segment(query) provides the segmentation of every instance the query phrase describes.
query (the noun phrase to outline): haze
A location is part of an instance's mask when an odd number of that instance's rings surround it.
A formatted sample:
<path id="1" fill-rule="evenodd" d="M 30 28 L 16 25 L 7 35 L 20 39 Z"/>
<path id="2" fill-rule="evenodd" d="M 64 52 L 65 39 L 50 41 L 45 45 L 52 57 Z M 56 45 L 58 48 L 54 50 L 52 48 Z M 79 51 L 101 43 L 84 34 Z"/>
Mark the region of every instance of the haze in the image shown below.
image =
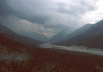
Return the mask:
<path id="1" fill-rule="evenodd" d="M 33 39 L 33 33 L 35 33 L 46 36 L 47 38 L 51 38 L 61 31 L 66 28 L 72 28 L 74 29 L 88 23 L 93 24 L 102 19 L 103 19 L 103 9 L 102 11 L 103 4 L 103 0 L 1 0 L 0 3 L 0 23 L 8 27 L 19 34 L 30 37 L 30 33 L 31 34 Z"/>

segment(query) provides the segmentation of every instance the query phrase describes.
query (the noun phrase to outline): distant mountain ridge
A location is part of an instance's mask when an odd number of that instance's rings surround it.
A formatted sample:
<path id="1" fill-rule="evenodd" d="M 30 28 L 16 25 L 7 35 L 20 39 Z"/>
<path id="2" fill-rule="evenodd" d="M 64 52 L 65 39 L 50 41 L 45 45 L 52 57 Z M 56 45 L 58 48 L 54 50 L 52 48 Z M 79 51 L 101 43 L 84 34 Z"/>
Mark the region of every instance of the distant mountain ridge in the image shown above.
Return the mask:
<path id="1" fill-rule="evenodd" d="M 33 39 L 27 37 L 21 36 L 15 33 L 15 32 L 1 24 L 0 25 L 0 37 L 6 38 L 11 40 L 14 41 L 22 43 L 29 46 L 33 47 L 37 46 L 43 42 Z M 2 40 L 1 41 L 2 43 Z"/>
<path id="2" fill-rule="evenodd" d="M 48 41 L 46 42 L 51 43 L 53 43 L 58 42 L 63 40 L 71 33 L 75 30 L 76 29 L 74 29 L 70 27 L 65 27 L 64 29 L 57 34 L 51 39 Z"/>
<path id="3" fill-rule="evenodd" d="M 100 21 L 95 24 L 90 24 L 92 25 L 89 24 L 85 25 L 82 27 L 76 30 L 69 35 L 67 35 L 69 36 L 64 39 L 66 40 L 56 43 L 56 44 L 68 46 L 75 45 L 80 45 L 90 47 L 99 48 L 103 48 L 103 20 Z"/>
<path id="4" fill-rule="evenodd" d="M 38 40 L 44 42 L 49 40 L 50 39 L 42 34 L 40 34 L 35 32 L 31 32 L 27 33 L 25 32 L 21 34 L 24 34 L 22 35 L 36 40 Z"/>

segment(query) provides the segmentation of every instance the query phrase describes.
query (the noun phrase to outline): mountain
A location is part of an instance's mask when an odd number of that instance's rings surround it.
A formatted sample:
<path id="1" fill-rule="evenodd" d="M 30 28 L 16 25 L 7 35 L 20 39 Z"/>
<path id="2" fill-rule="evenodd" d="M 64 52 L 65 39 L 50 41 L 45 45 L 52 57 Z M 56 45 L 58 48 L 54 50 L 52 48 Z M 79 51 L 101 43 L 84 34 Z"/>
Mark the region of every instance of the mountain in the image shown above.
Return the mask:
<path id="1" fill-rule="evenodd" d="M 100 21 L 95 24 L 88 24 L 76 30 L 69 35 L 68 36 L 65 40 L 58 43 L 57 44 L 68 46 L 75 45 L 80 45 L 94 48 L 103 48 L 103 20 Z"/>
<path id="2" fill-rule="evenodd" d="M 0 25 L 0 39 L 1 37 L 0 43 L 4 42 L 3 40 L 4 39 L 7 39 L 8 42 L 8 40 L 13 42 L 14 41 L 20 43 L 21 43 L 28 46 L 33 47 L 37 46 L 42 43 L 43 42 L 41 42 L 37 40 L 26 37 L 16 34 L 15 32 L 1 24 Z M 5 42 L 6 43 L 6 40 Z M 3 38 L 3 39 L 2 39 L 2 38 Z"/>
<path id="3" fill-rule="evenodd" d="M 49 43 L 54 43 L 64 40 L 70 33 L 74 31 L 74 29 L 70 27 L 65 27 L 64 29 L 57 34 L 51 39 L 48 41 L 46 42 Z"/>
<path id="4" fill-rule="evenodd" d="M 27 32 L 23 33 L 22 34 L 22 35 L 30 38 L 38 40 L 44 42 L 49 40 L 50 39 L 42 34 L 41 34 L 34 32 L 25 33 Z"/>
<path id="5" fill-rule="evenodd" d="M 79 35 L 82 34 L 92 26 L 92 24 L 87 24 L 77 29 L 67 36 L 65 39 L 70 39 L 71 38 Z"/>

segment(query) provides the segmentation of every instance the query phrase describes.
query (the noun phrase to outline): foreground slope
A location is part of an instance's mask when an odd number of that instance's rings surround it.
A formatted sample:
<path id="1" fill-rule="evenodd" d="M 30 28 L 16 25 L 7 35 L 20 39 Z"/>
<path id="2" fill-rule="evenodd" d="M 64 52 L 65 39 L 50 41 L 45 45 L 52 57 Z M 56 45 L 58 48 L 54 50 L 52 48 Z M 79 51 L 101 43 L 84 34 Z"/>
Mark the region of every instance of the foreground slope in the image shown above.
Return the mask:
<path id="1" fill-rule="evenodd" d="M 98 72 L 102 71 L 103 67 L 101 66 L 103 63 L 103 57 L 101 56 L 94 55 L 88 54 L 79 53 L 60 50 L 52 49 L 35 48 L 27 47 L 28 44 L 25 44 L 20 41 L 16 40 L 15 41 L 15 36 L 11 37 L 13 36 L 8 32 L 9 34 L 2 33 L 0 36 L 0 72 Z M 18 37 L 16 38 L 18 39 L 20 37 L 22 37 L 20 36 Z"/>
<path id="2" fill-rule="evenodd" d="M 11 47 L 8 45 L 0 45 L 0 72 L 102 72 L 103 68 L 102 66 L 103 62 L 103 58 L 102 56 L 87 54 L 72 52 L 65 51 L 61 50 L 49 49 L 35 48 L 32 50 L 26 48 L 22 46 L 21 47 L 17 47 L 15 46 Z M 21 48 L 22 47 L 24 48 Z"/>

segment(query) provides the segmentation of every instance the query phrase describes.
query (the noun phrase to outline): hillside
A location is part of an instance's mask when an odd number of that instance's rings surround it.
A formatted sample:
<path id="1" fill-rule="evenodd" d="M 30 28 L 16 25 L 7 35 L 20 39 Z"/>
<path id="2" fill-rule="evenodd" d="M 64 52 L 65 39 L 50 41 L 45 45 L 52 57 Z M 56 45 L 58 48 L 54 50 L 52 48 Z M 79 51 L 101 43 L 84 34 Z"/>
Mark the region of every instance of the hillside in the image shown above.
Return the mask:
<path id="1" fill-rule="evenodd" d="M 89 25 L 89 24 L 82 27 L 73 32 L 66 38 L 64 39 L 66 40 L 57 43 L 57 44 L 69 46 L 73 45 L 77 45 L 78 46 L 79 45 L 80 47 L 80 45 L 94 48 L 103 48 L 103 43 L 102 45 L 103 41 L 103 19 L 102 21 L 95 23 L 97 24 Z"/>
<path id="2" fill-rule="evenodd" d="M 41 42 L 37 40 L 26 37 L 16 34 L 15 32 L 4 26 L 0 24 L 0 37 L 4 37 L 10 40 L 22 43 L 28 46 L 33 47 L 37 46 L 42 43 L 43 42 Z M 0 40 L 2 42 L 4 40 Z"/>

